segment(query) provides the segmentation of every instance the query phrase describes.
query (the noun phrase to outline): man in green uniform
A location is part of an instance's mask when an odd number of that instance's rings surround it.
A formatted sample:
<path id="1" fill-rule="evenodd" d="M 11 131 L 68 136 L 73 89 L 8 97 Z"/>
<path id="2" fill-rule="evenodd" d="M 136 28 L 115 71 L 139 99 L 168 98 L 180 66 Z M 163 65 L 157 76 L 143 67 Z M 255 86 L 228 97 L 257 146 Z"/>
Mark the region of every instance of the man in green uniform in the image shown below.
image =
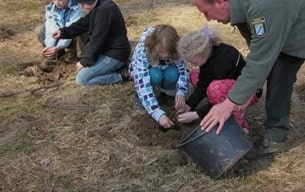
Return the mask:
<path id="1" fill-rule="evenodd" d="M 247 57 L 247 63 L 235 85 L 224 102 L 214 106 L 201 122 L 202 129 L 208 131 L 218 124 L 217 133 L 221 131 L 225 122 L 234 110 L 245 110 L 246 102 L 257 89 L 263 86 L 266 80 L 266 101 L 265 105 L 267 117 L 265 124 L 266 131 L 263 144 L 264 148 L 260 149 L 263 154 L 281 151 L 289 131 L 289 118 L 291 97 L 297 73 L 304 61 L 305 57 L 305 0 L 220 0 L 192 0 L 200 12 L 202 12 L 208 21 L 215 20 L 224 24 L 230 23 L 232 26 L 236 26 L 242 35 L 246 40 L 250 51 Z"/>

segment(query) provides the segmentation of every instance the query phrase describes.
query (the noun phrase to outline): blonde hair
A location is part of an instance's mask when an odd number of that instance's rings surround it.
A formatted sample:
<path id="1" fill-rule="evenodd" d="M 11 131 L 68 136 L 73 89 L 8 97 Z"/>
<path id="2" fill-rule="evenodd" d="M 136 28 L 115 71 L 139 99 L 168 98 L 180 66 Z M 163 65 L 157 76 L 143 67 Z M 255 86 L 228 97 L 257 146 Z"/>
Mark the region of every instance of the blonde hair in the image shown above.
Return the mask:
<path id="1" fill-rule="evenodd" d="M 216 26 L 214 26 L 210 25 L 210 26 L 206 25 L 199 31 L 194 31 L 186 33 L 180 40 L 178 48 L 179 52 L 183 58 L 190 58 L 194 56 L 196 56 L 208 50 L 214 45 L 218 45 L 222 42 L 219 31 Z"/>
<path id="2" fill-rule="evenodd" d="M 148 56 L 151 61 L 153 64 L 158 63 L 159 59 L 158 54 L 158 49 L 161 48 L 166 50 L 169 54 L 172 60 L 177 60 L 181 57 L 180 56 L 177 49 L 178 43 L 180 38 L 176 30 L 173 26 L 164 24 L 160 24 L 162 25 L 157 25 L 151 35 L 148 36 L 145 41 L 145 47 L 147 48 Z"/>

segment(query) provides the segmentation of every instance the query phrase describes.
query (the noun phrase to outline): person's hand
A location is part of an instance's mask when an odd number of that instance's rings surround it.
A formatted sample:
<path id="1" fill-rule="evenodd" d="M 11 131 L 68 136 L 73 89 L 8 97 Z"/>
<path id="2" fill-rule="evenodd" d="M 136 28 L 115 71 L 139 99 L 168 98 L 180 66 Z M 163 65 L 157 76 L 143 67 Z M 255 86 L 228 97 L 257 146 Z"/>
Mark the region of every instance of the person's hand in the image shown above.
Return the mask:
<path id="1" fill-rule="evenodd" d="M 178 111 L 179 111 L 179 109 L 183 108 L 185 105 L 185 97 L 180 95 L 176 95 L 175 98 L 175 110 Z"/>
<path id="2" fill-rule="evenodd" d="M 83 67 L 83 65 L 79 62 L 77 62 L 76 65 L 77 71 L 80 71 Z"/>
<path id="3" fill-rule="evenodd" d="M 197 113 L 198 112 L 193 111 L 191 112 L 186 112 L 178 115 L 177 118 L 178 122 L 183 123 L 189 123 L 197 119 L 199 119 L 199 117 Z"/>
<path id="4" fill-rule="evenodd" d="M 56 53 L 61 49 L 58 47 L 47 47 L 43 48 L 43 50 L 41 51 L 41 55 L 45 57 L 50 57 L 56 55 Z"/>
<path id="5" fill-rule="evenodd" d="M 236 105 L 234 108 L 234 111 L 238 111 L 241 112 L 245 111 L 248 106 L 250 105 L 251 101 L 255 95 L 252 95 L 245 104 L 240 105 Z"/>
<path id="6" fill-rule="evenodd" d="M 215 126 L 218 124 L 219 124 L 217 130 L 216 129 L 216 134 L 219 134 L 221 131 L 223 127 L 225 122 L 231 115 L 236 106 L 236 104 L 232 102 L 227 98 L 224 102 L 217 104 L 214 105 L 209 112 L 203 119 L 200 124 L 202 130 L 209 131 Z"/>
<path id="7" fill-rule="evenodd" d="M 159 121 L 159 125 L 163 127 L 164 128 L 168 129 L 172 127 L 171 126 L 175 125 L 174 124 L 164 113 L 160 118 Z"/>
<path id="8" fill-rule="evenodd" d="M 191 110 L 191 107 L 189 105 L 185 104 L 185 105 L 177 110 L 177 114 L 181 114 L 187 112 Z"/>
<path id="9" fill-rule="evenodd" d="M 55 39 L 58 39 L 61 35 L 61 31 L 59 30 L 57 30 L 52 33 L 52 37 Z"/>

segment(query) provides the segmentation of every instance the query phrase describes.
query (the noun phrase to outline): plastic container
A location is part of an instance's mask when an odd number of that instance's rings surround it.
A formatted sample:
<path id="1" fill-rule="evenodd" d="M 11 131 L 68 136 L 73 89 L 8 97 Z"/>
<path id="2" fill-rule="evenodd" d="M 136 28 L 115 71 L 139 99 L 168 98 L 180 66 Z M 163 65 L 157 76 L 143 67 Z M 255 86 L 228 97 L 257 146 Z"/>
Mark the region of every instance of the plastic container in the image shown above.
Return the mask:
<path id="1" fill-rule="evenodd" d="M 251 141 L 245 132 L 235 120 L 232 116 L 225 123 L 223 128 L 220 134 L 216 135 L 216 126 L 208 132 L 201 130 L 201 127 L 199 126 L 192 131 L 188 136 L 178 143 L 176 147 L 182 149 L 190 156 L 192 160 L 200 166 L 211 178 L 215 179 L 219 177 L 223 174 L 230 168 L 240 159 L 251 149 L 253 145 Z"/>

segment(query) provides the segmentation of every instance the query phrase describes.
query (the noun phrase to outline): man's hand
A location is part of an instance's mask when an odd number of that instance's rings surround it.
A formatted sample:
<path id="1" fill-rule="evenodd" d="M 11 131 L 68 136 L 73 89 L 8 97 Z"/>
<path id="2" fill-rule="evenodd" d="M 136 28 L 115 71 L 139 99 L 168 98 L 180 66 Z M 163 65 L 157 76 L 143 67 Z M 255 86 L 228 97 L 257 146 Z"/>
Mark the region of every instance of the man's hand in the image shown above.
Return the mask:
<path id="1" fill-rule="evenodd" d="M 237 105 L 232 102 L 228 99 L 227 98 L 224 102 L 217 104 L 214 105 L 209 112 L 203 119 L 200 124 L 202 130 L 209 131 L 215 126 L 218 124 L 219 124 L 217 129 L 216 134 L 219 134 L 221 131 L 223 127 L 225 122 L 231 115 L 233 111 Z"/>
<path id="2" fill-rule="evenodd" d="M 234 108 L 234 111 L 238 111 L 241 112 L 245 111 L 248 106 L 250 105 L 251 101 L 255 95 L 252 95 L 245 104 L 240 105 L 236 105 Z"/>

